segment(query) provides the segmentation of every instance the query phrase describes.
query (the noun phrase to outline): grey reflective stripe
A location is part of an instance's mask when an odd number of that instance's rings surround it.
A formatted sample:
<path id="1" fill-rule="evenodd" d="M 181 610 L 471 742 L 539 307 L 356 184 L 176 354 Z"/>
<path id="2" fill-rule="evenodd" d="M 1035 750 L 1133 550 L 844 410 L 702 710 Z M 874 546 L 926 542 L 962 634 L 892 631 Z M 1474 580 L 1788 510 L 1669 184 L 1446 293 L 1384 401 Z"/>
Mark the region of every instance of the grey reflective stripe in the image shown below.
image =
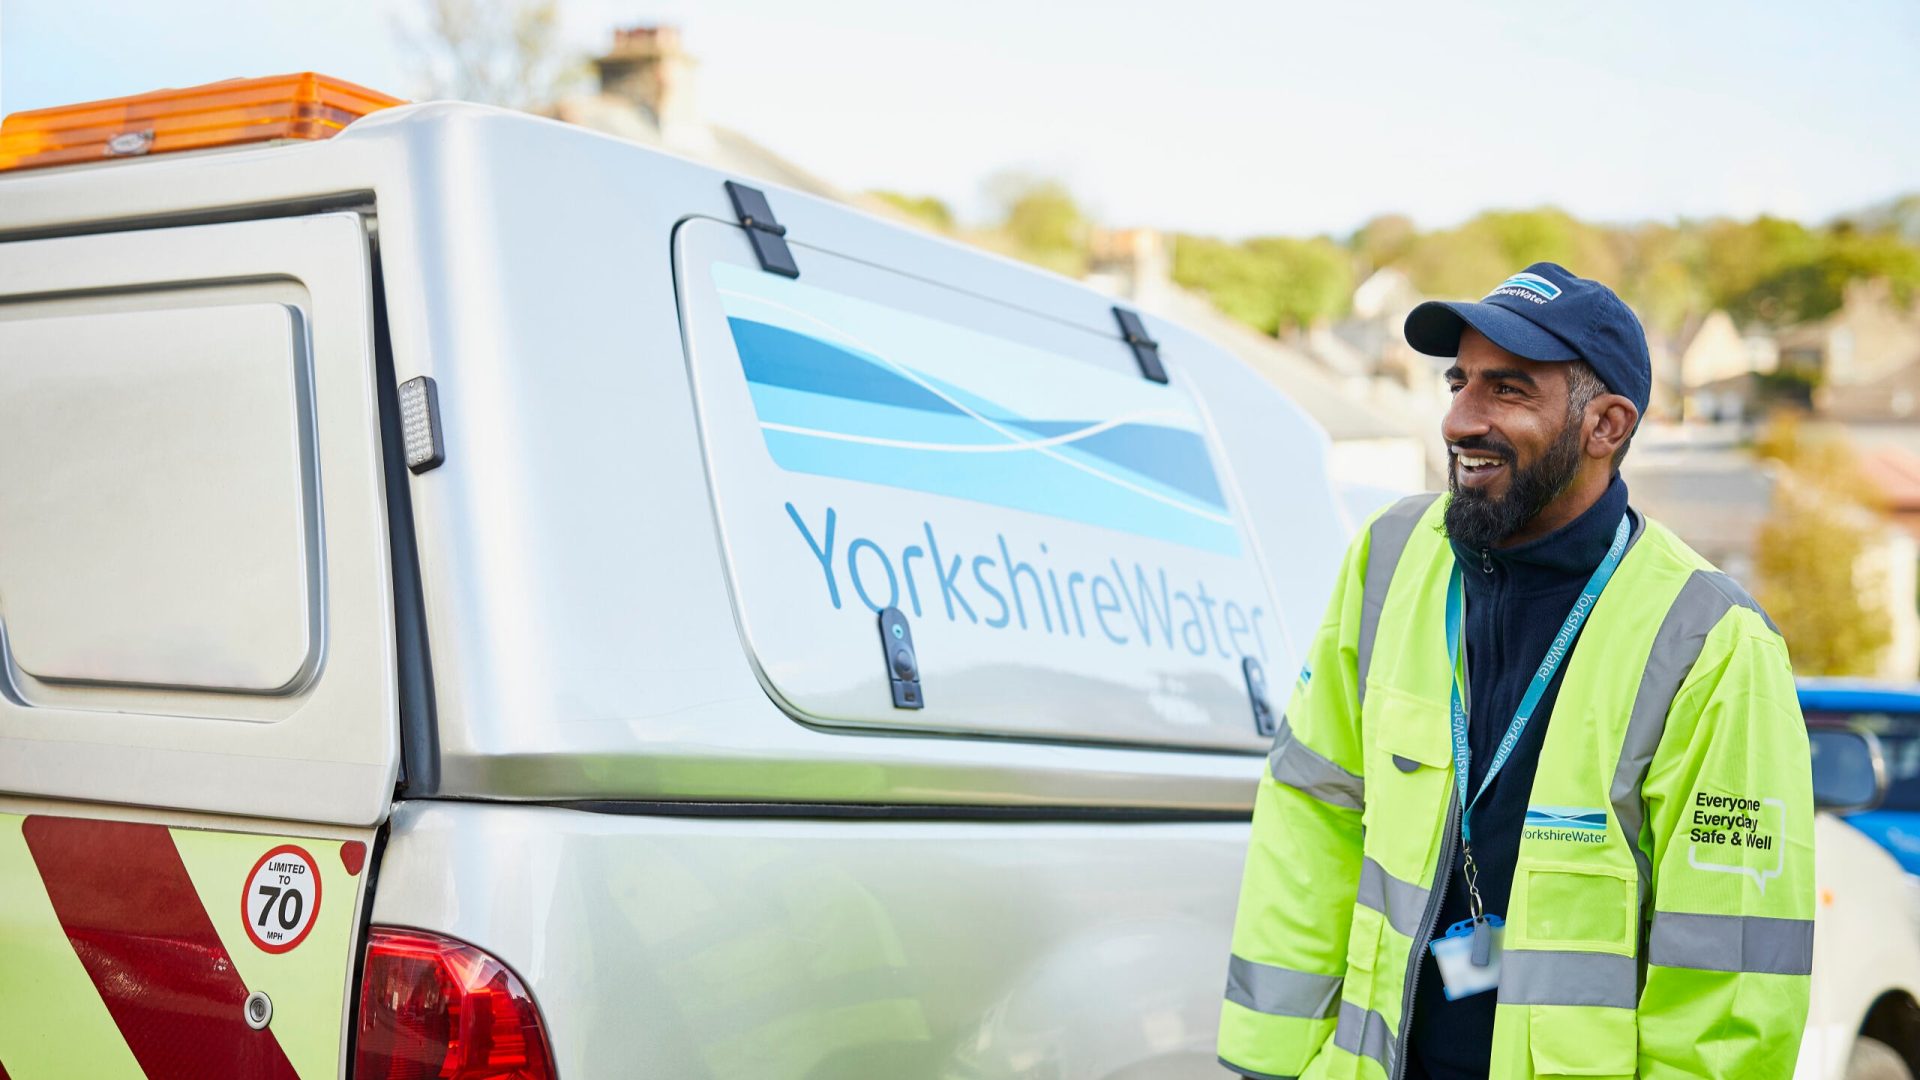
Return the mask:
<path id="1" fill-rule="evenodd" d="M 1342 981 L 1342 976 L 1317 974 L 1251 961 L 1234 954 L 1230 959 L 1226 999 L 1253 1011 L 1269 1015 L 1315 1019 L 1334 1017 Z"/>
<path id="2" fill-rule="evenodd" d="M 1298 1076 L 1267 1073 L 1249 1069 L 1236 1064 L 1223 1057 L 1217 1057 L 1218 1063 L 1231 1072 L 1236 1073 L 1251 1080 L 1298 1080 Z"/>
<path id="3" fill-rule="evenodd" d="M 1595 1006 L 1632 1009 L 1637 1005 L 1639 982 L 1638 964 L 1634 956 L 1602 953 L 1508 949 L 1502 952 L 1498 1001 L 1503 1004 L 1574 1006 Z"/>
<path id="4" fill-rule="evenodd" d="M 1804 976 L 1810 974 L 1813 950 L 1814 922 L 1807 920 L 1754 916 L 1710 915 L 1655 911 L 1647 957 L 1649 964 L 1713 971 Z"/>
<path id="5" fill-rule="evenodd" d="M 1295 737 L 1287 719 L 1283 716 L 1276 736 L 1275 747 L 1269 757 L 1269 769 L 1274 780 L 1331 805 L 1356 810 L 1362 809 L 1364 802 L 1364 783 L 1362 779 L 1306 746 Z"/>
<path id="6" fill-rule="evenodd" d="M 1364 703 L 1368 672 L 1379 621 L 1394 571 L 1418 521 L 1438 497 L 1437 492 L 1403 498 L 1373 521 L 1369 529 L 1369 547 L 1364 579 L 1357 653 L 1357 696 Z"/>
<path id="7" fill-rule="evenodd" d="M 1696 570 L 1679 590 L 1655 636 L 1632 707 L 1609 797 L 1617 819 L 1634 853 L 1639 875 L 1639 911 L 1643 919 L 1650 906 L 1651 862 L 1639 843 L 1644 822 L 1643 781 L 1664 733 L 1667 714 L 1673 700 L 1700 654 L 1709 633 L 1734 606 L 1746 607 L 1767 618 L 1756 602 L 1732 579 L 1716 571 Z"/>
<path id="8" fill-rule="evenodd" d="M 1376 1011 L 1368 1010 L 1351 1002 L 1342 1001 L 1333 1040 L 1335 1046 L 1352 1054 L 1369 1058 L 1380 1064 L 1390 1077 L 1394 1074 L 1392 1040 L 1386 1020 Z"/>
<path id="9" fill-rule="evenodd" d="M 1392 928 L 1404 936 L 1415 939 L 1422 935 L 1429 890 L 1394 877 L 1372 858 L 1363 859 L 1356 902 L 1384 915 Z"/>

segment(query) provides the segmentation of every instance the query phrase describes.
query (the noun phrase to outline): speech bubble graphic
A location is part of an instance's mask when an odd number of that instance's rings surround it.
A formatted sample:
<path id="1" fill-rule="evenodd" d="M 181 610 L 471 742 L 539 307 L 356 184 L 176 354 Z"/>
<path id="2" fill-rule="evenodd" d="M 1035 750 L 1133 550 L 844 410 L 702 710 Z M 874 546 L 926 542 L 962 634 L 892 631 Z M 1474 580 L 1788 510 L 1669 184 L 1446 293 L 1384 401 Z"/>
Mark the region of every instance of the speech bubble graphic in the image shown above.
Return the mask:
<path id="1" fill-rule="evenodd" d="M 1698 858 L 1698 843 L 1689 843 L 1688 864 L 1698 870 L 1739 874 L 1749 877 L 1764 895 L 1768 880 L 1781 876 L 1784 869 L 1784 844 L 1786 833 L 1785 824 L 1786 810 L 1784 802 L 1776 798 L 1764 798 L 1760 800 L 1762 807 L 1776 807 L 1780 812 L 1780 825 L 1777 834 L 1781 842 L 1776 852 L 1776 866 L 1770 869 L 1703 861 Z"/>

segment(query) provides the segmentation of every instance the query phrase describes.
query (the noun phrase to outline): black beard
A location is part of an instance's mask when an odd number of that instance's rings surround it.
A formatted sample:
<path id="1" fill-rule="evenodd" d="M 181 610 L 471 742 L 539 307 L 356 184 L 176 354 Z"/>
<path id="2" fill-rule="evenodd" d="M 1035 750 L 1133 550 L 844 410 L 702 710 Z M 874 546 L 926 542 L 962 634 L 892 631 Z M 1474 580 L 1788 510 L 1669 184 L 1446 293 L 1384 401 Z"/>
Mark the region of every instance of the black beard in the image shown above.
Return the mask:
<path id="1" fill-rule="evenodd" d="M 1473 489 L 1461 489 L 1457 462 L 1449 461 L 1449 487 L 1452 495 L 1443 518 L 1448 537 L 1469 550 L 1482 550 L 1498 545 L 1526 525 L 1571 486 L 1581 461 L 1580 444 L 1581 426 L 1569 419 L 1555 440 L 1534 464 L 1521 467 L 1512 446 L 1482 437 L 1464 439 L 1452 444 L 1453 448 L 1500 456 L 1514 472 L 1505 495 L 1497 498 Z"/>

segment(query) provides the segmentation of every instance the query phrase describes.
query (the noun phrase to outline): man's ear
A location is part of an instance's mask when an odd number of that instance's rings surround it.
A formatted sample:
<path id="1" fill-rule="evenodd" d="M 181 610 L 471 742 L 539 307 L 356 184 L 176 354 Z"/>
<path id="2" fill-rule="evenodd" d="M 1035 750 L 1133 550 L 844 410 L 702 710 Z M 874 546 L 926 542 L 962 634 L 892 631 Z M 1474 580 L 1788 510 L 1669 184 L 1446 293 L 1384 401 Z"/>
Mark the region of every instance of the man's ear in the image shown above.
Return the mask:
<path id="1" fill-rule="evenodd" d="M 1599 459 L 1611 459 L 1634 432 L 1639 416 L 1638 411 L 1630 399 L 1620 395 L 1604 394 L 1595 398 L 1588 406 L 1588 415 L 1595 420 L 1586 440 L 1584 450 L 1587 456 Z"/>

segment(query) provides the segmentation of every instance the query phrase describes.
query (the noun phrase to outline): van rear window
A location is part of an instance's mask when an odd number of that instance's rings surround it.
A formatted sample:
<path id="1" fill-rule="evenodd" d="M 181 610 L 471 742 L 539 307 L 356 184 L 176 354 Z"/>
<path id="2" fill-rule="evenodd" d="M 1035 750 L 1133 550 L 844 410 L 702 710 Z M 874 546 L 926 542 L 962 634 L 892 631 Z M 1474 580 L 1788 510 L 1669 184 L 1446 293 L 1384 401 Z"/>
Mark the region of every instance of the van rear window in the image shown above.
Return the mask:
<path id="1" fill-rule="evenodd" d="M 1270 666 L 1282 654 L 1270 594 L 1243 534 L 1202 405 L 1180 384 L 1143 380 L 1118 335 L 1069 324 L 810 249 L 801 280 L 760 272 L 735 228 L 699 221 L 681 230 L 682 294 L 712 484 L 747 642 L 773 692 L 803 718 L 823 723 L 1217 748 L 1258 748 L 1240 665 L 1246 655 Z M 925 709 L 895 709 L 874 619 L 886 607 L 906 615 L 918 650 Z"/>
<path id="2" fill-rule="evenodd" d="M 264 693 L 282 692 L 309 674 L 316 658 L 317 556 L 310 533 L 317 525 L 306 463 L 313 452 L 307 409 L 307 338 L 302 313 L 286 303 L 254 302 L 165 309 L 72 311 L 59 305 L 22 306 L 0 321 L 0 459 L 8 468 L 0 489 L 0 641 L 22 673 L 44 682 Z"/>

